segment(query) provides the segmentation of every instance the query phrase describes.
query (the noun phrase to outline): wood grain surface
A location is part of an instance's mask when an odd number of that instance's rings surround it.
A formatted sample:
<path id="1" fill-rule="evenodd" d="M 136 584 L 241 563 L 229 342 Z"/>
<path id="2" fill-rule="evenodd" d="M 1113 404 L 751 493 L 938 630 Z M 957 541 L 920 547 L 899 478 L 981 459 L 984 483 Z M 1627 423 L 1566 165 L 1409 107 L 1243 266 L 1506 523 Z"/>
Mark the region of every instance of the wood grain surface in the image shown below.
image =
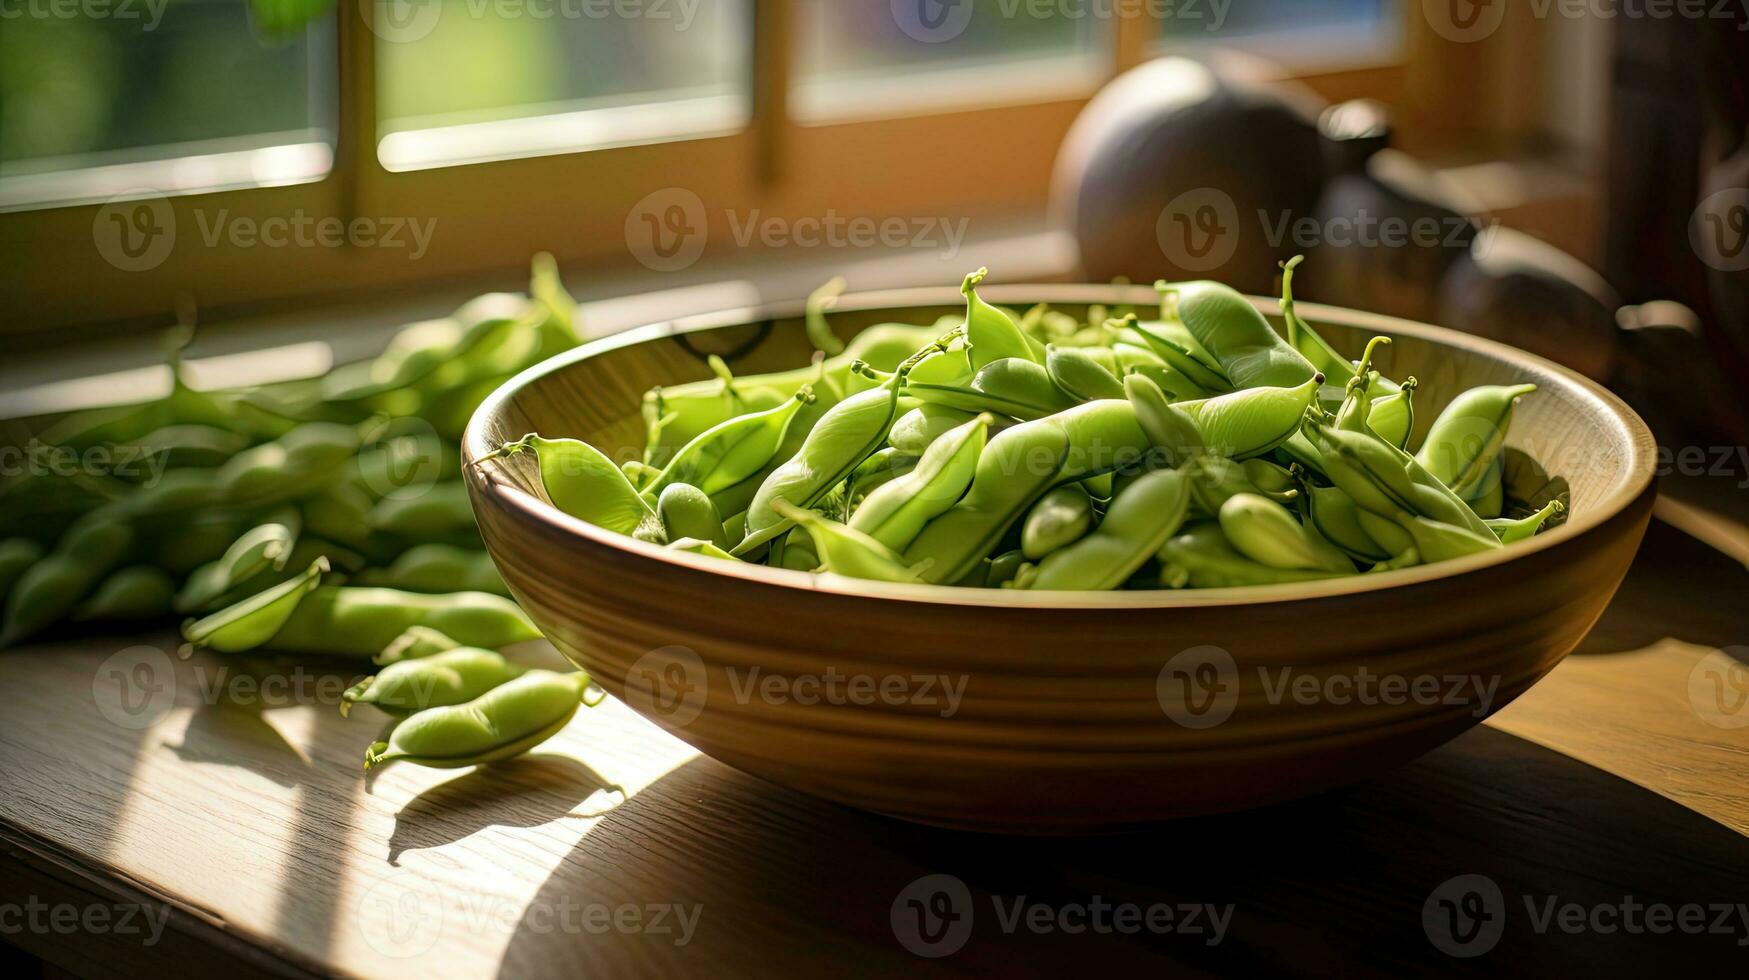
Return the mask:
<path id="1" fill-rule="evenodd" d="M 1749 896 L 1749 705 L 1710 702 L 1709 672 L 1744 672 L 1749 571 L 1720 553 L 1656 522 L 1626 584 L 1580 651 L 1486 725 L 1398 771 L 1352 788 L 1260 812 L 1163 824 L 1139 835 L 1047 842 L 926 830 L 791 793 L 707 759 L 613 701 L 583 714 L 533 756 L 491 770 L 447 772 L 393 766 L 367 780 L 358 768 L 364 747 L 381 722 L 363 710 L 343 720 L 334 709 L 336 674 L 258 663 L 252 675 L 280 681 L 255 693 L 239 680 L 249 666 L 198 658 L 174 663 L 174 703 L 163 692 L 134 699 L 128 715 L 116 666 L 135 696 L 155 680 L 139 671 L 132 643 L 171 649 L 170 637 L 83 636 L 0 656 L 0 937 L 85 976 L 206 975 L 219 972 L 510 977 L 550 973 L 585 976 L 880 975 L 907 973 L 923 965 L 896 937 L 894 908 L 922 876 L 950 875 L 970 899 L 969 932 L 942 964 L 958 972 L 1051 975 L 1089 967 L 1163 967 L 1173 975 L 1254 974 L 1394 976 L 1447 971 L 1513 975 L 1647 975 L 1679 963 L 1689 968 L 1743 964 L 1749 930 L 1739 911 L 1706 935 L 1537 929 L 1550 900 L 1583 908 L 1742 903 Z M 1457 875 L 1482 874 L 1499 886 L 1504 930 L 1490 952 L 1471 959 L 1449 958 L 1434 946 L 1421 914 L 1436 889 Z M 1177 921 L 1205 932 L 1097 933 L 1076 912 L 1103 903 L 1174 908 Z M 1217 943 L 1205 913 L 1186 923 L 1182 910 L 1197 905 L 1231 908 Z M 120 909 L 138 903 L 168 924 L 154 942 L 137 911 L 123 930 Z M 1004 921 L 1017 902 L 1054 924 L 1050 932 Z M 62 929 L 51 916 L 57 906 L 82 919 Z"/>

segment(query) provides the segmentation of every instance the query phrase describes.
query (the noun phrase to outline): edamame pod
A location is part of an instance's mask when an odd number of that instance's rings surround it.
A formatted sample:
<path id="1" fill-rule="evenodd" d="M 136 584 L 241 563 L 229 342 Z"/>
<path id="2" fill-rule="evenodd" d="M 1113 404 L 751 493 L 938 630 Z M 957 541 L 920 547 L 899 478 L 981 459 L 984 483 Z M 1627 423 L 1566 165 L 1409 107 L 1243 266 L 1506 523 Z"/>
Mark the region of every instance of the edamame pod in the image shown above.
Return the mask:
<path id="1" fill-rule="evenodd" d="M 1091 530 L 1094 524 L 1093 500 L 1080 484 L 1069 484 L 1046 493 L 1030 510 L 1023 525 L 1021 551 L 1025 559 L 1036 562 L 1048 555 L 1081 539 Z"/>
<path id="2" fill-rule="evenodd" d="M 740 557 L 780 534 L 787 526 L 773 505 L 778 499 L 805 510 L 838 485 L 885 441 L 897 413 L 900 391 L 912 366 L 930 351 L 945 348 L 944 339 L 908 358 L 882 386 L 851 396 L 834 406 L 816 423 L 794 456 L 771 473 L 756 493 L 746 515 L 747 536 L 730 552 Z"/>
<path id="3" fill-rule="evenodd" d="M 340 466 L 355 455 L 360 447 L 359 433 L 355 427 L 327 422 L 310 422 L 299 426 L 278 439 L 238 453 L 215 471 L 214 478 L 218 497 L 228 505 L 259 507 L 307 496 L 329 483 Z"/>
<path id="4" fill-rule="evenodd" d="M 992 420 L 988 414 L 979 416 L 948 433 L 931 445 L 911 472 L 884 485 L 869 495 L 856 510 L 848 525 L 895 551 L 901 551 L 911 543 L 929 520 L 950 508 L 962 497 L 974 477 L 979 457 L 987 443 L 987 433 Z"/>
<path id="5" fill-rule="evenodd" d="M 1220 283 L 1200 281 L 1159 286 L 1168 320 L 1177 319 L 1209 354 L 1218 362 L 1226 379 L 1238 390 L 1260 387 L 1296 389 L 1319 373 L 1300 352 L 1286 343 L 1271 327 L 1266 319 L 1237 291 Z"/>
<path id="6" fill-rule="evenodd" d="M 736 562 L 741 561 L 728 552 L 712 542 L 696 538 L 682 538 L 671 542 L 666 547 L 671 550 L 681 551 Z"/>
<path id="7" fill-rule="evenodd" d="M 1241 493 L 1229 498 L 1219 510 L 1219 525 L 1228 542 L 1245 557 L 1273 568 L 1319 570 L 1350 574 L 1355 571 L 1353 561 L 1315 531 L 1301 524 L 1286 508 L 1260 495 Z"/>
<path id="8" fill-rule="evenodd" d="M 1361 518 L 1365 515 L 1345 492 L 1335 487 L 1321 487 L 1307 482 L 1306 487 L 1307 520 L 1327 540 L 1355 560 L 1367 563 L 1375 563 L 1387 560 L 1401 551 L 1389 551 L 1376 542 L 1363 526 Z"/>
<path id="9" fill-rule="evenodd" d="M 267 568 L 284 569 L 289 559 L 301 527 L 301 517 L 297 511 L 288 509 L 246 532 L 231 545 L 220 558 L 195 570 L 174 598 L 173 607 L 176 612 L 187 613 L 202 609 L 234 588 Z"/>
<path id="10" fill-rule="evenodd" d="M 45 553 L 41 546 L 29 538 L 11 538 L 0 542 L 0 601 L 5 598 L 26 570 L 43 558 Z"/>
<path id="11" fill-rule="evenodd" d="M 695 486 L 707 494 L 717 494 L 758 473 L 768 466 L 784 441 L 785 434 L 803 406 L 815 401 L 812 387 L 804 384 L 793 397 L 774 408 L 729 419 L 703 433 L 680 449 L 666 467 L 641 489 L 647 501 L 653 503 L 659 493 L 671 484 L 682 483 Z"/>
<path id="12" fill-rule="evenodd" d="M 1316 399 L 1323 376 L 1315 374 L 1295 388 L 1253 387 L 1205 400 L 1179 403 L 1175 406 L 1194 421 L 1204 443 L 1211 452 L 1241 461 L 1268 452 L 1279 446 L 1298 430 L 1307 409 Z"/>
<path id="13" fill-rule="evenodd" d="M 1415 377 L 1408 377 L 1396 391 L 1373 398 L 1371 402 L 1368 424 L 1379 436 L 1399 448 L 1405 448 L 1414 426 L 1413 395 L 1419 383 Z"/>
<path id="14" fill-rule="evenodd" d="M 1219 588 L 1305 582 L 1341 577 L 1337 572 L 1273 568 L 1246 558 L 1229 543 L 1217 523 L 1204 522 L 1189 527 L 1162 546 L 1157 556 L 1162 563 L 1161 584 L 1169 588 Z"/>
<path id="15" fill-rule="evenodd" d="M 1046 556 L 1030 575 L 1025 569 L 1015 581 L 1016 586 L 1033 590 L 1103 590 L 1117 588 L 1147 562 L 1181 526 L 1189 509 L 1189 483 L 1183 474 L 1173 470 L 1157 470 L 1135 479 L 1113 502 L 1101 523 L 1088 537 Z"/>
<path id="16" fill-rule="evenodd" d="M 543 488 L 553 505 L 567 514 L 610 531 L 651 539 L 651 527 L 659 531 L 659 522 L 653 509 L 608 456 L 583 441 L 572 439 L 548 439 L 532 433 L 485 456 L 481 460 L 509 457 L 525 451 L 535 453 Z"/>
<path id="17" fill-rule="evenodd" d="M 829 572 L 850 577 L 880 581 L 913 583 L 921 580 L 917 571 L 905 564 L 898 553 L 867 534 L 826 518 L 816 512 L 797 507 L 779 498 L 773 504 L 780 515 L 808 534 L 812 541 L 819 565 Z"/>
<path id="18" fill-rule="evenodd" d="M 980 370 L 994 361 L 1005 358 L 1018 358 L 1042 365 L 1045 359 L 1043 345 L 1026 335 L 1008 314 L 984 301 L 975 291 L 988 275 L 988 268 L 981 268 L 963 279 L 961 291 L 967 302 L 965 334 L 969 347 L 970 364 L 974 370 Z"/>
<path id="19" fill-rule="evenodd" d="M 1457 396 L 1437 417 L 1415 458 L 1430 473 L 1466 500 L 1473 500 L 1499 484 L 1498 479 L 1489 479 L 1499 458 L 1517 401 L 1537 389 L 1534 383 L 1508 386 L 1483 386 L 1470 389 Z"/>
<path id="20" fill-rule="evenodd" d="M 95 588 L 101 580 L 124 559 L 136 536 L 127 524 L 117 522 L 113 515 L 100 510 L 87 514 L 71 527 L 53 551 L 21 573 L 6 598 L 4 627 L 0 629 L 0 649 L 12 645 L 60 619 Z"/>
<path id="21" fill-rule="evenodd" d="M 137 565 L 118 570 L 103 580 L 89 598 L 74 609 L 71 619 L 75 621 L 125 621 L 155 618 L 170 613 L 176 585 L 165 572 L 153 565 Z"/>
<path id="22" fill-rule="evenodd" d="M 1046 363 L 1049 379 L 1060 389 L 1081 401 L 1100 399 L 1121 399 L 1125 397 L 1123 385 L 1109 368 L 1101 364 L 1095 355 L 1088 349 L 1052 346 L 1047 348 Z"/>
<path id="23" fill-rule="evenodd" d="M 900 416 L 894 424 L 888 438 L 889 446 L 902 453 L 920 456 L 942 435 L 972 420 L 978 414 L 931 403 L 927 403 Z"/>
<path id="24" fill-rule="evenodd" d="M 507 661 L 500 653 L 478 648 L 460 647 L 422 658 L 406 660 L 391 664 L 376 675 L 364 679 L 343 693 L 339 712 L 345 717 L 354 704 L 370 704 L 391 715 L 405 717 L 417 711 L 471 701 L 500 685 L 523 674 L 526 669 Z"/>
<path id="25" fill-rule="evenodd" d="M 1488 526 L 1505 545 L 1528 539 L 1536 535 L 1547 521 L 1565 511 L 1565 504 L 1559 500 L 1551 500 L 1540 510 L 1526 517 L 1517 519 L 1493 519 L 1485 521 Z"/>
<path id="26" fill-rule="evenodd" d="M 419 659 L 460 647 L 459 643 L 436 630 L 421 626 L 410 627 L 386 646 L 372 658 L 376 664 L 385 666 L 407 660 Z"/>
<path id="27" fill-rule="evenodd" d="M 453 537 L 476 534 L 476 525 L 464 483 L 458 480 L 434 485 L 417 494 L 388 496 L 377 502 L 366 517 L 366 525 L 373 530 L 412 540 Z"/>
<path id="28" fill-rule="evenodd" d="M 300 575 L 203 618 L 185 622 L 182 628 L 183 639 L 192 646 L 212 649 L 222 653 L 240 652 L 256 648 L 269 641 L 300 606 L 303 600 L 318 588 L 321 577 L 330 569 L 326 559 L 318 558 Z"/>
<path id="29" fill-rule="evenodd" d="M 720 548 L 726 548 L 729 543 L 723 535 L 723 521 L 711 499 L 703 490 L 685 483 L 669 483 L 661 492 L 657 502 L 657 513 L 669 542 L 692 538 L 709 541 Z"/>
<path id="30" fill-rule="evenodd" d="M 465 645 L 493 649 L 540 637 L 539 632 L 517 604 L 501 596 L 478 592 L 431 595 L 384 588 L 326 586 L 312 590 L 285 619 L 279 630 L 262 642 L 277 650 L 364 658 L 377 654 L 411 626 L 426 626 Z"/>
<path id="31" fill-rule="evenodd" d="M 1018 405 L 1027 406 L 1029 415 L 1040 417 L 1071 408 L 1080 400 L 1057 386 L 1046 367 L 1025 358 L 1002 358 L 988 363 L 981 367 L 972 381 L 972 388 L 998 399 Z"/>
<path id="32" fill-rule="evenodd" d="M 485 592 L 508 597 L 509 591 L 490 556 L 484 551 L 434 543 L 416 546 L 401 555 L 385 568 L 362 571 L 354 580 L 356 585 L 383 587 L 413 592 L 440 594 L 459 592 Z"/>
<path id="33" fill-rule="evenodd" d="M 498 761 L 523 753 L 554 735 L 570 721 L 585 696 L 590 680 L 584 672 L 565 674 L 532 669 L 468 702 L 419 711 L 395 727 L 387 741 L 374 742 L 366 752 L 365 769 L 402 760 L 434 768 L 455 768 Z"/>

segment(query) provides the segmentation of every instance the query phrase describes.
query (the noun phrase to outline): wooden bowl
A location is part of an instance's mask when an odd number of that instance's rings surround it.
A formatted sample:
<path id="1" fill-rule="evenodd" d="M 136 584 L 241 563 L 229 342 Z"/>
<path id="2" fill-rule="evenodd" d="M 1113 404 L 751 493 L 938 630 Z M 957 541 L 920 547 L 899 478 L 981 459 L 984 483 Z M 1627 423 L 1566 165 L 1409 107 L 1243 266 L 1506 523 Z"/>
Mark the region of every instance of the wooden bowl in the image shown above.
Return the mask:
<path id="1" fill-rule="evenodd" d="M 1238 589 L 1034 594 L 841 580 L 666 551 L 571 519 L 547 503 L 526 457 L 464 467 L 483 539 L 512 591 L 553 643 L 609 691 L 710 756 L 788 787 L 908 820 L 1002 833 L 1082 833 L 1268 804 L 1375 776 L 1456 736 L 1530 687 L 1577 645 L 1617 590 L 1642 536 L 1653 503 L 1654 440 L 1641 420 L 1615 396 L 1563 367 L 1502 345 L 1430 326 L 1307 304 L 1302 310 L 1340 350 L 1354 355 L 1375 332 L 1395 337 L 1378 364 L 1392 377 L 1418 376 L 1419 430 L 1463 387 L 1534 381 L 1541 390 L 1520 404 L 1510 441 L 1571 482 L 1571 517 L 1562 526 L 1500 552 L 1411 569 L 1306 584 Z M 804 365 L 810 352 L 797 304 L 710 314 L 619 334 L 557 357 L 518 376 L 485 401 L 464 435 L 464 463 L 528 432 L 583 438 L 619 459 L 636 458 L 644 445 L 639 400 L 648 387 L 709 378 L 705 355 L 718 352 L 741 374 Z M 961 306 L 951 287 L 843 296 L 831 322 L 846 337 L 875 322 L 929 323 Z M 1015 305 L 1043 301 L 1076 313 L 1091 303 L 1152 305 L 1150 287 L 1048 285 L 988 289 L 990 299 Z"/>

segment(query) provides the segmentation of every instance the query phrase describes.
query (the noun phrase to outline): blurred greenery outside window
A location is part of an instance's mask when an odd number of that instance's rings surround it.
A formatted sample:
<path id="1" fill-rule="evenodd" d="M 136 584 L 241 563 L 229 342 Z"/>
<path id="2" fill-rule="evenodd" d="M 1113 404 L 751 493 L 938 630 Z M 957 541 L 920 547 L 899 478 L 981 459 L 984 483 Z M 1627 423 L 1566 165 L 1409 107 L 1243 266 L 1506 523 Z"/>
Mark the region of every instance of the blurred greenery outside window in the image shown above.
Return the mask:
<path id="1" fill-rule="evenodd" d="M 243 0 L 0 0 L 0 206 L 105 196 L 139 183 L 170 190 L 273 185 L 321 178 L 332 165 L 336 80 L 333 19 L 325 17 L 288 39 L 272 39 L 257 29 Z"/>
<path id="2" fill-rule="evenodd" d="M 0 209 L 108 196 L 141 184 L 172 192 L 297 183 L 324 177 L 331 169 L 340 81 L 332 0 L 0 0 Z M 720 135 L 745 130 L 753 113 L 753 0 L 364 0 L 363 17 L 374 37 L 378 159 L 390 171 Z M 788 111 L 794 122 L 809 123 L 1084 96 L 1109 75 L 1115 17 L 1157 18 L 1150 31 L 1167 48 L 1264 38 L 1312 55 L 1371 40 L 1398 25 L 1401 0 L 793 0 Z"/>

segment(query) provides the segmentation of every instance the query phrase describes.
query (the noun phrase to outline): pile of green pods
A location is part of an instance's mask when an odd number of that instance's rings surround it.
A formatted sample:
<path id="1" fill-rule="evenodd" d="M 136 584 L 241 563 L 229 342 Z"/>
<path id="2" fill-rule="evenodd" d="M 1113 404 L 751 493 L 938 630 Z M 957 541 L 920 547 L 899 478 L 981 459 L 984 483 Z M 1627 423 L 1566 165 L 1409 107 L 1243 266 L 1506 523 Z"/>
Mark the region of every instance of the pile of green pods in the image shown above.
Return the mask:
<path id="1" fill-rule="evenodd" d="M 1344 358 L 1295 313 L 1291 286 L 1298 258 L 1282 268 L 1284 336 L 1239 292 L 1216 282 L 1158 283 L 1159 311 L 1093 308 L 1082 318 L 1040 305 L 1020 313 L 991 305 L 977 294 L 985 269 L 964 279 L 965 313 L 927 325 L 883 324 L 839 344 L 825 317 L 838 283 L 821 290 L 808 305 L 808 334 L 822 351 L 810 367 L 736 378 L 717 360 L 713 380 L 651 390 L 642 402 L 647 442 L 640 458 L 623 462 L 564 434 L 528 434 L 493 455 L 533 454 L 549 500 L 573 516 L 651 544 L 732 561 L 886 582 L 1053 591 L 1227 587 L 1299 582 L 1394 569 L 1501 549 L 1565 518 L 1564 482 L 1541 473 L 1531 492 L 1513 493 L 1512 470 L 1540 473 L 1534 462 L 1505 446 L 1515 406 L 1535 385 L 1477 387 L 1450 401 L 1414 451 L 1416 378 L 1389 379 L 1372 364 L 1389 337 L 1374 338 L 1359 361 Z"/>

